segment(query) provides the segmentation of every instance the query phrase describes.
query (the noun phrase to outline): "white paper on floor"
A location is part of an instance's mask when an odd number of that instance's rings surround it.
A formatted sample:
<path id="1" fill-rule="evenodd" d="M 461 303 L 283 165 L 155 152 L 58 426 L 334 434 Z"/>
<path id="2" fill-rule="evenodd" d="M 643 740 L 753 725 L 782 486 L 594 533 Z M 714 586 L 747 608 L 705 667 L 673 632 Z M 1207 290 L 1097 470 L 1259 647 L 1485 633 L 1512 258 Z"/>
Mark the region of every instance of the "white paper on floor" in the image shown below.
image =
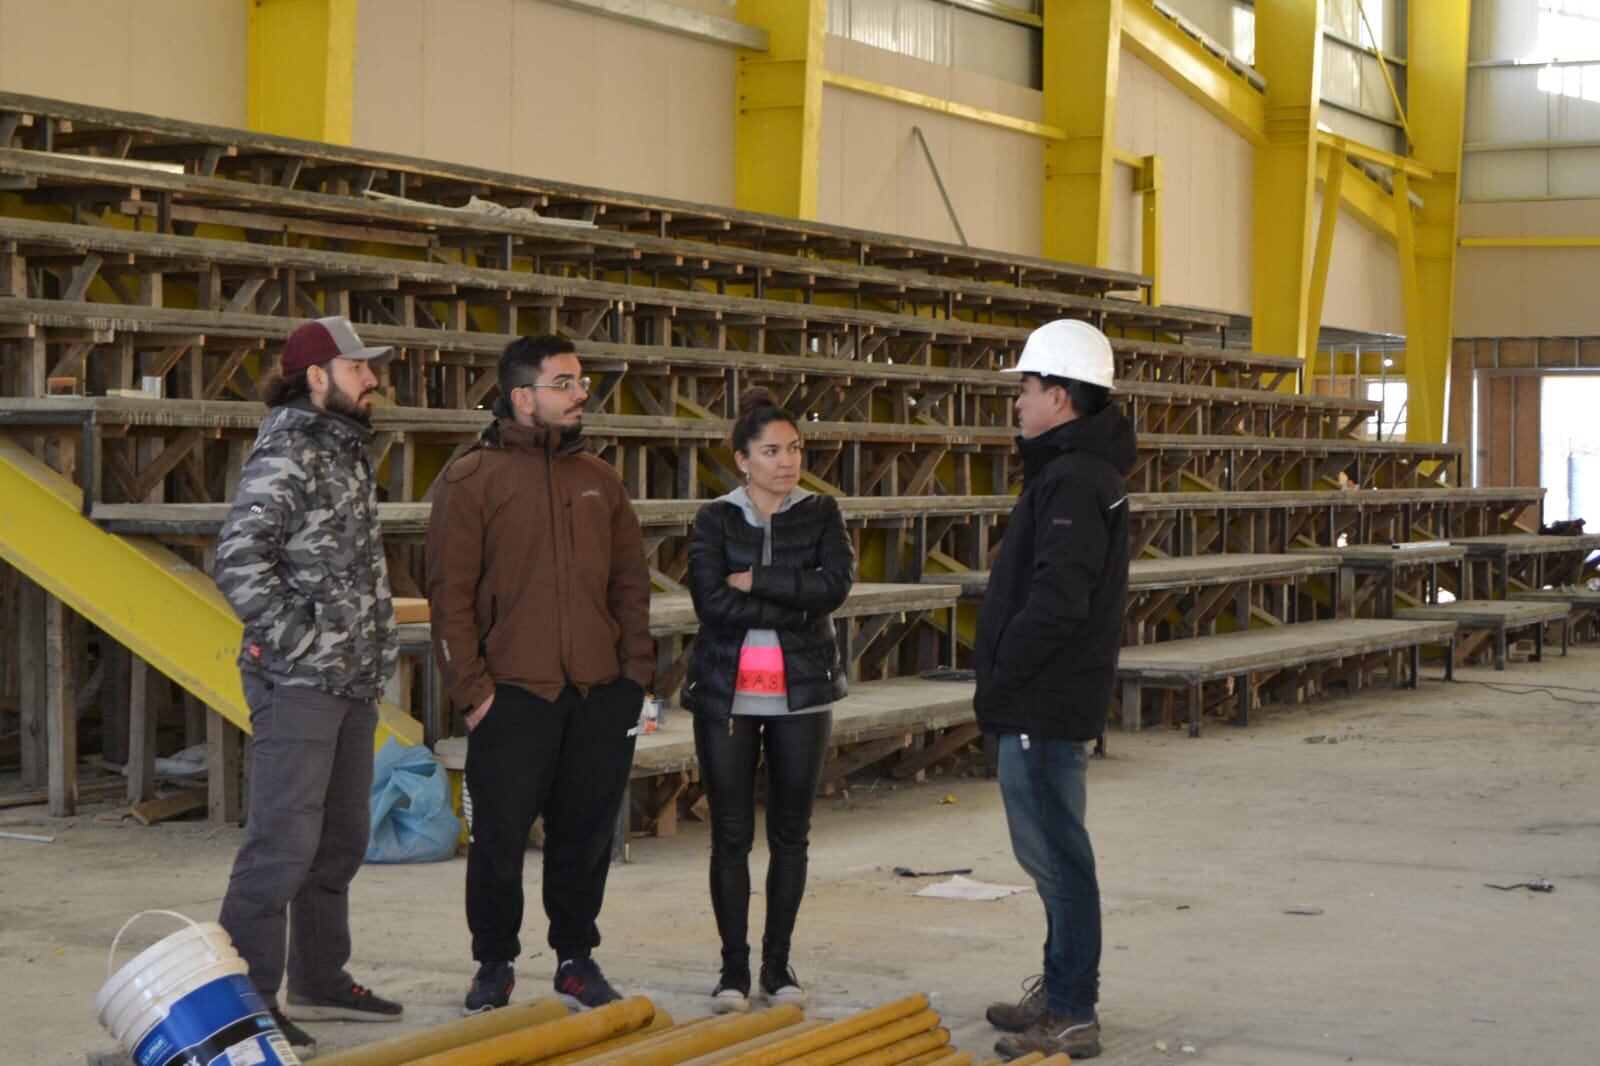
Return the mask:
<path id="1" fill-rule="evenodd" d="M 993 901 L 1029 890 L 1024 886 L 1012 886 L 986 883 L 955 874 L 950 880 L 929 885 L 915 893 L 917 897 L 974 901 Z"/>

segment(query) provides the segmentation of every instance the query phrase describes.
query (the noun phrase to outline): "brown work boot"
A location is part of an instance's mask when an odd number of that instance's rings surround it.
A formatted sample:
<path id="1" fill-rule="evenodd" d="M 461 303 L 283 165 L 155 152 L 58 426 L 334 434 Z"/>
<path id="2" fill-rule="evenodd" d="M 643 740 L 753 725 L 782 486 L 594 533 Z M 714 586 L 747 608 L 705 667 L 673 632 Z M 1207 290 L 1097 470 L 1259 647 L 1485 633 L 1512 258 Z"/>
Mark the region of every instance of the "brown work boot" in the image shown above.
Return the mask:
<path id="1" fill-rule="evenodd" d="M 1037 1051 L 1047 1057 L 1065 1053 L 1073 1060 L 1093 1058 L 1101 1053 L 1100 1028 L 1097 1018 L 1071 1019 L 1046 1012 L 1037 1022 L 1024 1033 L 1002 1038 L 995 1046 L 995 1050 L 1003 1059 L 1011 1060 Z"/>
<path id="2" fill-rule="evenodd" d="M 1006 1032 L 1019 1033 L 1025 1032 L 1043 1016 L 1047 1007 L 1047 999 L 1043 974 L 1039 974 L 1027 979 L 1023 984 L 1024 994 L 1017 1003 L 998 1002 L 990 1004 L 985 1016 L 991 1025 Z"/>

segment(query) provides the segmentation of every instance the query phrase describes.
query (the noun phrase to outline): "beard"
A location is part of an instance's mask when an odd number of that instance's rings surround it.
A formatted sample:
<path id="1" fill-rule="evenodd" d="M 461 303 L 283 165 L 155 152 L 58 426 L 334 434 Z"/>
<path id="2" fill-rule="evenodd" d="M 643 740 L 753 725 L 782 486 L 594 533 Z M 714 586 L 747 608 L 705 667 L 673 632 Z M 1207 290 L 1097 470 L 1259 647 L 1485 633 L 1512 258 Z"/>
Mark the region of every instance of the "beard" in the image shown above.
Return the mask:
<path id="1" fill-rule="evenodd" d="M 361 406 L 359 397 L 352 397 L 338 386 L 330 377 L 324 403 L 325 409 L 353 420 L 364 426 L 370 427 L 372 418 L 370 408 Z M 362 396 L 370 395 L 364 392 Z"/>
<path id="2" fill-rule="evenodd" d="M 583 408 L 581 404 L 577 408 L 568 410 L 562 417 L 567 418 L 576 413 L 580 416 L 569 424 L 564 422 L 547 420 L 541 416 L 536 407 L 531 416 L 534 426 L 541 429 L 551 430 L 565 434 L 576 434 L 581 428 L 581 417 Z"/>

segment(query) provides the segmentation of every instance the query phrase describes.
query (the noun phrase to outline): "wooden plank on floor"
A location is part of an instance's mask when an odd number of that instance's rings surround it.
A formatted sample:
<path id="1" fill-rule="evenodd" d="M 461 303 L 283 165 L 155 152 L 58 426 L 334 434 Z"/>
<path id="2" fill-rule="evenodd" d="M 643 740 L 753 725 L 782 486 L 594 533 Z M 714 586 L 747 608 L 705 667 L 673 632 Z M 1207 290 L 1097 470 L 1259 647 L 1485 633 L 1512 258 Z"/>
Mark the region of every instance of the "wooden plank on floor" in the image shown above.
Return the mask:
<path id="1" fill-rule="evenodd" d="M 134 805 L 129 809 L 134 817 L 143 824 L 148 826 L 205 808 L 207 804 L 207 788 L 194 788 L 181 791 L 168 796 Z"/>

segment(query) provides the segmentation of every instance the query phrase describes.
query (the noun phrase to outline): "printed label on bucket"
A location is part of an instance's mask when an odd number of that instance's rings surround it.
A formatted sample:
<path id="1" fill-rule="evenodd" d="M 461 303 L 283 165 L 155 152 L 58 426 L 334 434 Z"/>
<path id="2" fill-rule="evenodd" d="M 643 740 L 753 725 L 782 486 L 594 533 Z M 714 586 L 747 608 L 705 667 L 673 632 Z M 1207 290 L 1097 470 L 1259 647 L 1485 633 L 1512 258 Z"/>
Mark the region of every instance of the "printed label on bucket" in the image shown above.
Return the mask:
<path id="1" fill-rule="evenodd" d="M 301 1066 L 246 976 L 236 974 L 206 984 L 173 1003 L 167 1015 L 135 1048 L 134 1058 L 138 1066 Z"/>

